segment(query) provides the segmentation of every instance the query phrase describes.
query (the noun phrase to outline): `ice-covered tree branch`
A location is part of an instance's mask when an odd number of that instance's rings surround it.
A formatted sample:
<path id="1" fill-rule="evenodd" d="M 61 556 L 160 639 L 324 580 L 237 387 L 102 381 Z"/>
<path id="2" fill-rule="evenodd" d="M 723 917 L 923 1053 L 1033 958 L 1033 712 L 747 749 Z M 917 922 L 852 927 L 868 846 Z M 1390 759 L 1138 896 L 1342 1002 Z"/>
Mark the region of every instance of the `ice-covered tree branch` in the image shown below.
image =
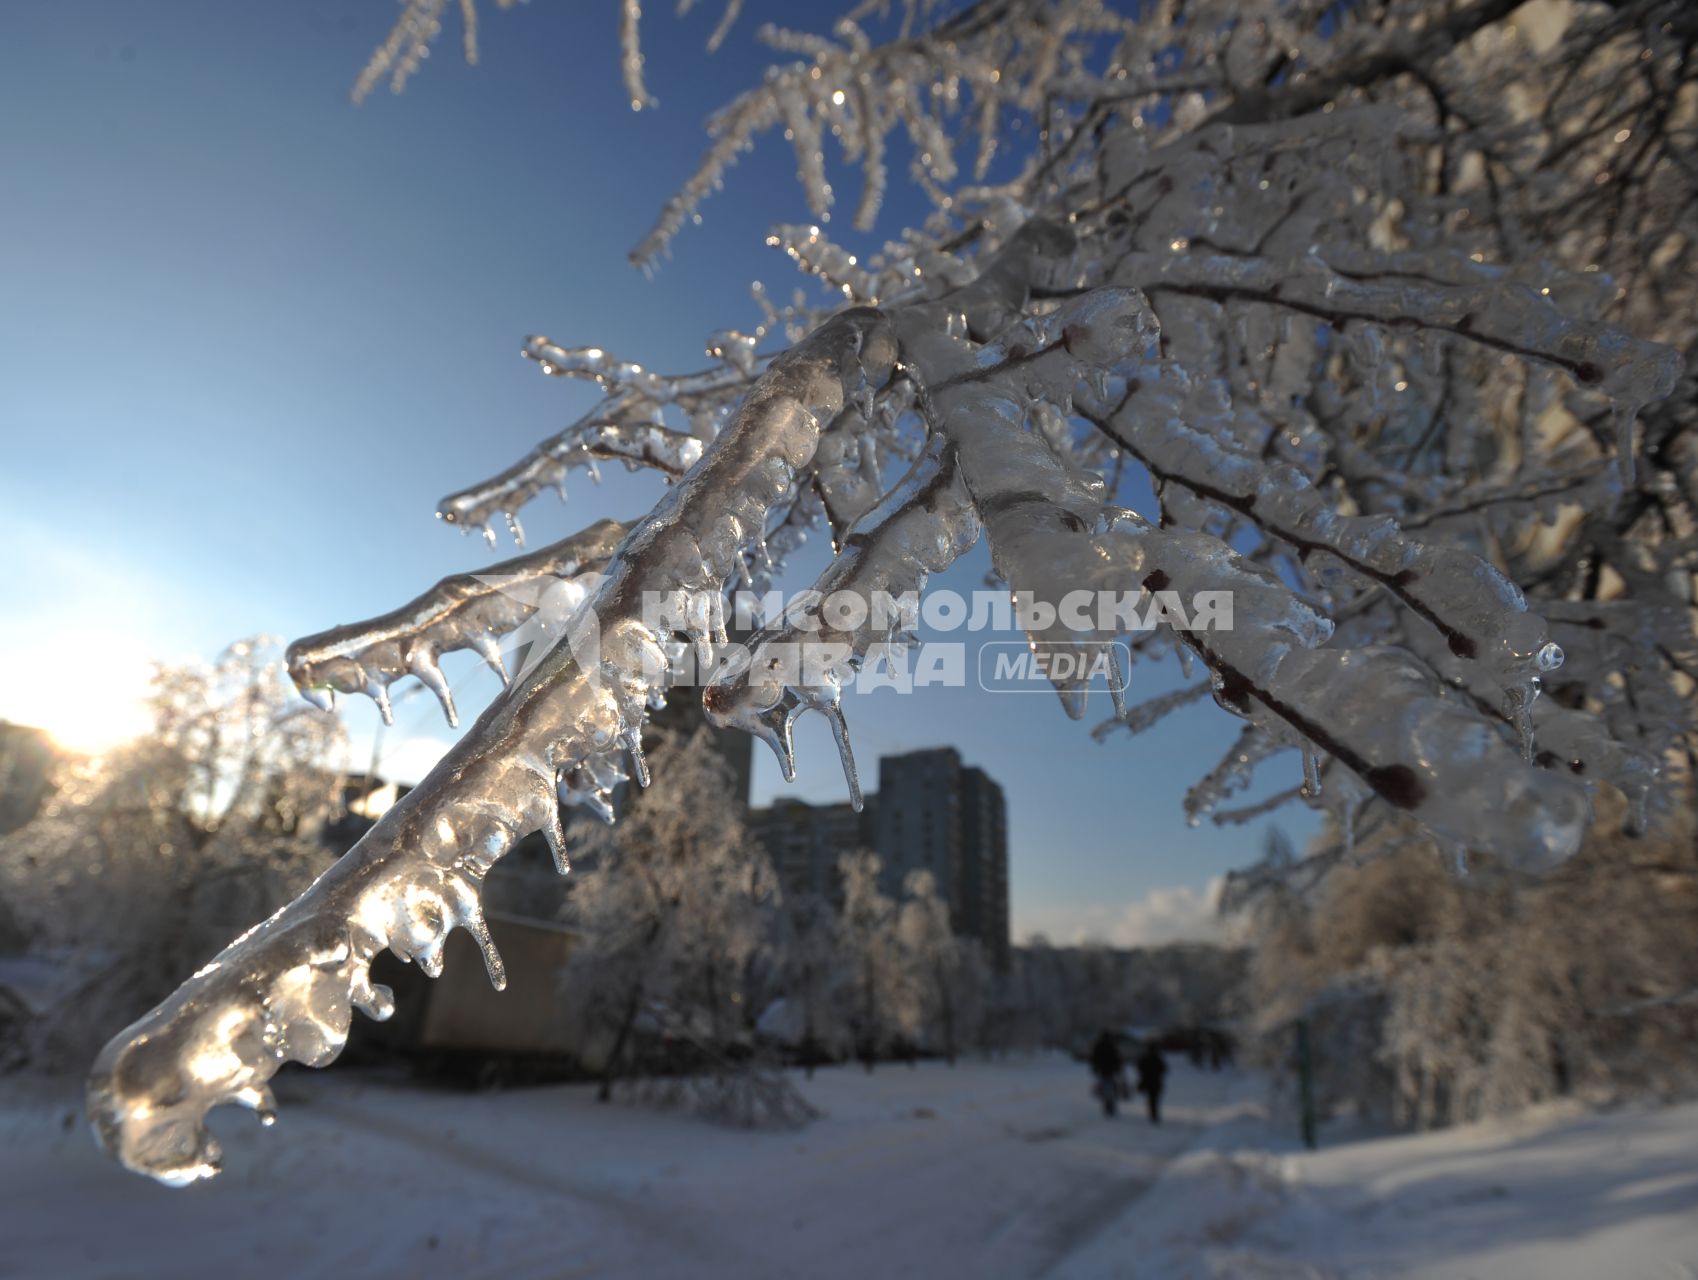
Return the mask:
<path id="1" fill-rule="evenodd" d="M 531 338 L 524 353 L 550 375 L 594 380 L 603 398 L 588 414 L 496 476 L 442 501 L 443 522 L 485 531 L 576 468 L 611 460 L 661 471 L 671 486 L 650 513 L 491 568 L 522 592 L 451 578 L 397 612 L 299 641 L 289 659 L 302 691 L 371 693 L 410 673 L 447 698 L 436 657 L 536 626 L 542 592 L 583 606 L 420 786 L 302 898 L 245 936 L 105 1051 L 91 1085 L 91 1113 L 105 1145 L 132 1167 L 182 1182 L 217 1166 L 201 1120 L 220 1101 L 267 1108 L 266 1081 L 284 1059 L 326 1062 L 343 1043 L 352 1007 L 387 1011 L 366 970 L 382 947 L 434 968 L 451 927 L 473 931 L 500 979 L 477 901 L 484 873 L 524 833 L 543 830 L 565 867 L 562 802 L 612 816 L 608 795 L 627 770 L 645 780 L 640 729 L 686 647 L 705 670 L 722 656 L 726 586 L 782 573 L 786 550 L 822 526 L 836 552 L 803 608 L 769 622 L 705 688 L 708 716 L 763 737 L 792 771 L 791 725 L 810 708 L 831 719 L 853 796 L 860 794 L 840 701 L 845 685 L 912 626 L 872 608 L 878 596 L 917 595 L 983 534 L 1030 642 L 1085 652 L 1124 632 L 1122 614 L 1069 622 L 1058 607 L 1070 592 L 1231 597 L 1231 628 L 1155 627 L 1127 646 L 1138 662 L 1172 653 L 1204 667 L 1208 681 L 1122 708 L 1111 723 L 1142 730 L 1204 693 L 1246 724 L 1234 748 L 1185 798 L 1187 813 L 1232 822 L 1264 807 L 1217 808 L 1294 747 L 1303 771 L 1271 799 L 1330 808 L 1343 850 L 1377 824 L 1424 827 L 1453 857 L 1539 873 L 1573 854 L 1590 822 L 1589 799 L 1621 791 L 1644 826 L 1695 757 L 1698 415 L 1692 378 L 1698 76 L 1691 15 L 1664 0 L 1534 7 L 1512 3 L 1163 3 L 1132 21 L 1091 0 L 982 0 L 946 16 L 929 4 L 857 5 L 826 34 L 762 31 L 789 59 L 709 121 L 711 148 L 633 256 L 651 264 L 762 131 L 786 130 L 805 195 L 821 224 L 834 203 L 829 137 L 864 183 L 856 226 L 872 226 L 891 169 L 905 162 L 934 211 L 874 252 L 810 226 L 777 225 L 768 240 L 831 298 L 778 309 L 760 291 L 761 323 L 708 337 L 717 368 L 670 377 L 591 347 Z M 441 0 L 412 0 L 359 84 L 403 83 L 441 28 Z M 634 4 L 622 6 L 621 55 L 632 104 L 649 102 Z M 835 656 L 796 672 L 776 655 L 803 636 Z M 1082 712 L 1085 684 L 1058 679 L 1064 709 Z M 655 597 L 681 602 L 662 622 L 644 608 Z M 1154 508 L 1130 510 L 1147 480 Z"/>

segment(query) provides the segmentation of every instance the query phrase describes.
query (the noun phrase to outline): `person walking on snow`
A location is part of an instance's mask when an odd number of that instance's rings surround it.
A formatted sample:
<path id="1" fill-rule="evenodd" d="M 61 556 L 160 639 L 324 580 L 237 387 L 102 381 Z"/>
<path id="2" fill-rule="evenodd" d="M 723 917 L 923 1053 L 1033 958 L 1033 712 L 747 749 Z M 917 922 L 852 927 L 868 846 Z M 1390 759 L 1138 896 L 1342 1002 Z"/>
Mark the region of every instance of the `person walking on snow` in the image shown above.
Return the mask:
<path id="1" fill-rule="evenodd" d="M 1124 1070 L 1124 1062 L 1114 1034 L 1105 1028 L 1098 1036 L 1091 1049 L 1089 1061 L 1096 1083 L 1097 1094 L 1103 1105 L 1105 1114 L 1112 1117 L 1116 1113 L 1117 1102 L 1123 1087 L 1122 1074 Z"/>
<path id="2" fill-rule="evenodd" d="M 1160 1124 L 1160 1102 L 1167 1072 L 1164 1056 L 1154 1042 L 1149 1042 L 1144 1048 L 1136 1062 L 1138 1077 L 1137 1089 L 1145 1094 L 1149 1118 L 1152 1124 Z"/>

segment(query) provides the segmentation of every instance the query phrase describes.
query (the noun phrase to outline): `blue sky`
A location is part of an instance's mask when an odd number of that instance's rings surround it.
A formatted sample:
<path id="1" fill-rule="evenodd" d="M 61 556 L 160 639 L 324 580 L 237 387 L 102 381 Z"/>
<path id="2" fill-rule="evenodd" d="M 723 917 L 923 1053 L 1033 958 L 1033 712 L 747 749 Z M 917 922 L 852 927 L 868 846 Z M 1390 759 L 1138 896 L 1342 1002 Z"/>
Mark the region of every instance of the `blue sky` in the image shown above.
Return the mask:
<path id="1" fill-rule="evenodd" d="M 0 620 L 0 716 L 64 727 L 132 696 L 151 658 L 209 657 L 231 639 L 260 631 L 291 637 L 390 608 L 445 574 L 488 564 L 488 552 L 433 521 L 436 499 L 500 468 L 591 404 L 589 388 L 546 379 L 517 355 L 525 333 L 600 346 L 664 371 L 701 368 L 707 332 L 756 322 L 749 282 L 786 293 L 797 283 L 789 262 L 763 244 L 771 222 L 810 222 L 786 144 L 772 137 L 747 157 L 652 281 L 628 266 L 625 256 L 702 151 L 704 117 L 757 77 L 770 58 L 752 32 L 795 7 L 753 2 L 718 55 L 701 51 L 720 6 L 703 3 L 683 22 L 656 4 L 644 26 L 649 83 L 661 110 L 632 113 L 619 80 L 614 3 L 537 3 L 484 15 L 480 66 L 462 63 L 457 20 L 405 94 L 351 106 L 346 91 L 395 11 L 381 0 L 239 5 L 213 0 L 27 1 L 8 6 L 0 68 L 0 499 L 7 511 L 0 551 L 13 592 Z M 1153 936 L 1196 906 L 1209 879 L 1256 857 L 1264 827 L 1187 829 L 1178 800 L 1234 738 L 1237 724 L 1207 704 L 1175 717 L 1160 734 L 1090 741 L 1107 698 L 1078 726 L 1049 698 L 934 689 L 849 699 L 864 776 L 884 753 L 949 742 L 1004 783 L 1010 803 L 1015 929 Z M 631 516 L 654 501 L 657 480 L 610 473 L 599 490 L 580 479 L 566 508 L 546 499 L 524 513 L 533 546 L 607 515 Z M 401 703 L 385 757 L 401 773 L 421 769 L 449 737 L 429 696 Z M 803 798 L 841 799 L 843 786 L 825 724 L 799 725 Z M 449 659 L 464 712 L 493 696 L 493 678 Z M 873 247 L 919 211 L 917 197 L 898 186 L 871 241 Z M 989 568 L 982 546 L 940 583 L 971 592 Z M 362 702 L 347 713 L 358 755 L 369 751 L 377 715 Z M 1177 672 L 1140 666 L 1134 699 L 1174 686 Z M 764 748 L 757 755 L 756 800 L 785 788 Z M 1296 782 L 1295 757 L 1274 762 L 1254 796 Z M 852 203 L 859 178 L 836 172 L 840 201 Z M 1280 821 L 1300 837 L 1313 823 L 1289 811 Z"/>

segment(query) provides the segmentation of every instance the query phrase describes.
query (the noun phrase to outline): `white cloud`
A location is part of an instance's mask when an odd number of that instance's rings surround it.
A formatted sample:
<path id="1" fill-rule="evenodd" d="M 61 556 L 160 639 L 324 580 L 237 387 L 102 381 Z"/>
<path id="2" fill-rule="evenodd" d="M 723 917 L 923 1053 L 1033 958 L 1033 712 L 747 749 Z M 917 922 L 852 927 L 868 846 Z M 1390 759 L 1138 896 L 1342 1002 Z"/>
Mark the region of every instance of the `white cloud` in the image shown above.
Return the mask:
<path id="1" fill-rule="evenodd" d="M 1039 932 L 1055 945 L 1073 945 L 1092 940 L 1118 946 L 1152 946 L 1181 941 L 1226 941 L 1226 929 L 1216 909 L 1225 880 L 1217 875 L 1204 886 L 1178 885 L 1155 888 L 1141 898 L 1121 903 L 1043 904 L 1020 908 L 1016 914 L 1015 935 L 1022 940 Z"/>

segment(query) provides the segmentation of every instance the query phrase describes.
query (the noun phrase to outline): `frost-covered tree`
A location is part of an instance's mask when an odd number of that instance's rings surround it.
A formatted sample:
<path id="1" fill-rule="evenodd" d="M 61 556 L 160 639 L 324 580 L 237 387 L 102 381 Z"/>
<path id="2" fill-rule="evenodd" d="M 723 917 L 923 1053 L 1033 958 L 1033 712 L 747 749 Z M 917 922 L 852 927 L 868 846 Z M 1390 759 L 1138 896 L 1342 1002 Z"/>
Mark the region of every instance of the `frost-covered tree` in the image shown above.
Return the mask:
<path id="1" fill-rule="evenodd" d="M 750 841 L 739 818 L 729 769 L 704 725 L 689 735 L 669 730 L 655 757 L 666 765 L 666 783 L 646 793 L 620 824 L 589 842 L 589 868 L 580 876 L 563 910 L 579 938 L 562 979 L 587 1054 L 603 1063 L 602 1099 L 606 1100 L 617 1077 L 631 1071 L 638 1038 L 672 1043 L 678 1060 L 664 1065 L 725 1065 L 746 1036 L 751 1016 L 747 994 L 750 963 L 768 936 L 767 918 L 777 885 L 764 852 Z"/>
<path id="2" fill-rule="evenodd" d="M 813 894 L 787 894 L 773 921 L 773 994 L 796 1012 L 793 1022 L 796 1049 L 809 1076 L 817 1064 L 845 1054 L 852 1043 L 848 1023 L 851 976 L 845 962 L 845 950 L 837 915 L 829 902 Z"/>
<path id="3" fill-rule="evenodd" d="M 974 940 L 955 935 L 950 924 L 948 903 L 938 895 L 935 877 L 923 869 L 909 873 L 897 921 L 897 935 L 909 983 L 919 1006 L 920 1024 L 930 1032 L 929 1045 L 953 1066 L 960 1051 L 977 1045 L 990 984 L 990 971 L 981 946 Z"/>
<path id="4" fill-rule="evenodd" d="M 870 850 L 856 850 L 842 856 L 838 866 L 844 894 L 838 932 L 846 981 L 846 1019 L 854 1052 L 869 1073 L 880 1056 L 918 1032 L 918 1016 L 898 933 L 899 905 L 881 890 L 882 860 Z"/>
<path id="5" fill-rule="evenodd" d="M 110 1031 L 110 1021 L 162 998 L 204 960 L 205 950 L 245 922 L 269 914 L 309 885 L 331 859 L 321 837 L 324 825 L 341 814 L 343 739 L 339 722 L 303 709 L 290 695 L 276 643 L 258 639 L 236 643 L 211 664 L 161 667 L 154 675 L 150 697 L 153 730 L 103 757 L 62 761 L 55 787 L 33 820 L 0 838 L 0 895 L 25 933 L 32 955 L 55 973 L 57 997 L 3 1054 L 15 1063 L 53 1070 L 81 1069 Z"/>
<path id="6" fill-rule="evenodd" d="M 1125 629 L 1135 594 L 1230 592 L 1233 628 L 1134 631 L 1137 661 L 1174 653 L 1202 673 L 1190 689 L 1130 708 L 1116 721 L 1141 730 L 1185 699 L 1210 697 L 1244 724 L 1241 740 L 1186 801 L 1201 817 L 1277 750 L 1300 751 L 1303 778 L 1276 798 L 1329 808 L 1348 832 L 1373 811 L 1396 811 L 1448 846 L 1533 872 L 1559 865 L 1579 847 L 1594 792 L 1625 793 L 1637 826 L 1661 801 L 1661 775 L 1690 757 L 1695 457 L 1693 240 L 1698 17 L 1683 0 L 1367 0 L 1157 0 L 1117 9 L 1098 0 L 860 1 L 818 34 L 762 29 L 786 60 L 709 121 L 710 148 L 632 256 L 652 266 L 757 135 L 784 132 L 816 224 L 774 227 L 770 241 L 826 289 L 709 336 L 710 369 L 670 376 L 596 348 L 532 338 L 526 352 L 549 375 L 594 380 L 604 396 L 582 420 L 440 506 L 444 522 L 487 533 L 573 469 L 606 460 L 655 469 L 676 481 L 656 506 L 505 563 L 503 589 L 452 578 L 382 617 L 299 641 L 291 653 L 296 683 L 320 702 L 417 676 L 451 707 L 438 655 L 472 647 L 501 668 L 500 636 L 567 632 L 333 871 L 111 1044 L 94 1069 L 90 1110 L 102 1142 L 129 1166 L 177 1182 L 216 1171 L 203 1114 L 225 1100 L 267 1106 L 266 1081 L 284 1060 L 327 1062 L 344 1043 L 352 1008 L 385 1015 L 367 966 L 380 949 L 428 961 L 454 926 L 472 931 L 501 981 L 477 899 L 487 868 L 527 832 L 543 830 L 566 867 L 560 803 L 601 809 L 626 770 L 645 781 L 641 726 L 683 657 L 714 670 L 728 585 L 774 576 L 806 529 L 825 526 L 837 555 L 815 584 L 824 602 L 769 624 L 702 692 L 709 717 L 761 736 L 791 768 L 790 725 L 809 709 L 829 718 L 858 798 L 840 692 L 904 627 L 868 601 L 918 590 L 983 536 L 1029 638 L 1081 650 Z M 874 227 L 891 170 L 906 171 L 933 209 L 872 253 L 853 254 L 826 234 L 838 157 L 862 175 L 852 222 Z M 442 30 L 446 0 L 413 0 L 358 85 L 404 84 Z M 623 63 L 632 105 L 647 106 L 636 0 L 623 0 Z M 800 635 L 835 646 L 841 660 L 793 672 L 772 656 Z M 1084 685 L 1070 676 L 1057 686 L 1065 710 L 1082 714 Z M 1112 610 L 1067 609 L 1073 591 L 1107 593 Z"/>
<path id="7" fill-rule="evenodd" d="M 1255 903 L 1259 938 L 1254 967 L 1257 1017 L 1276 1061 L 1286 1054 L 1293 1019 L 1309 1018 L 1320 1104 L 1372 1112 L 1410 1127 L 1427 1127 L 1503 1112 L 1564 1095 L 1664 1094 L 1689 1089 L 1698 1077 L 1698 960 L 1687 941 L 1698 927 L 1698 860 L 1689 812 L 1636 841 L 1601 823 L 1579 855 L 1545 877 L 1529 880 L 1487 869 L 1464 881 L 1451 876 L 1427 837 L 1409 832 L 1377 832 L 1351 862 L 1333 869 L 1316 893 L 1302 896 L 1284 883 L 1269 889 Z"/>

